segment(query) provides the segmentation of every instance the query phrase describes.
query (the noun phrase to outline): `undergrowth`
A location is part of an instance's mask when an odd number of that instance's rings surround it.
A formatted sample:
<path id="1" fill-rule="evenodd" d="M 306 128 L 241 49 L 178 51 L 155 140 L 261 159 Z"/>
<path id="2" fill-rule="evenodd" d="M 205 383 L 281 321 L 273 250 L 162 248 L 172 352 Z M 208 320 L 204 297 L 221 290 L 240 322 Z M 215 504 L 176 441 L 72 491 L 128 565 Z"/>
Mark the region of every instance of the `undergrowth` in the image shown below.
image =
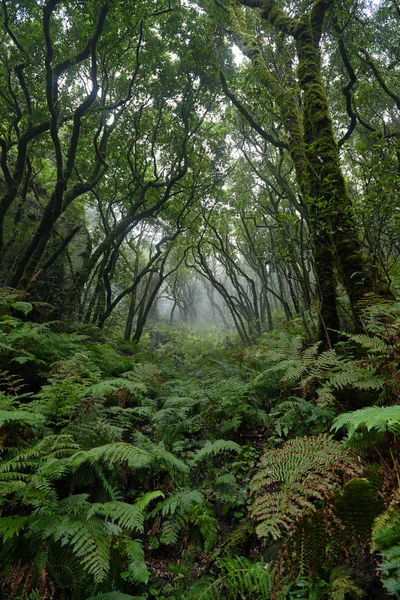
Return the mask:
<path id="1" fill-rule="evenodd" d="M 297 335 L 282 331 L 263 336 L 254 346 L 242 347 L 214 331 L 206 336 L 188 329 L 149 334 L 138 349 L 87 330 L 80 333 L 63 331 L 60 323 L 37 324 L 28 320 L 32 305 L 7 290 L 0 303 L 0 352 L 3 369 L 0 375 L 0 512 L 0 596 L 14 600 L 119 600 L 156 598 L 163 600 L 275 599 L 306 598 L 313 600 L 399 597 L 400 515 L 399 486 L 400 376 L 397 369 L 400 352 L 399 306 L 379 306 L 365 315 L 366 334 L 348 336 L 335 349 L 323 352 Z"/>

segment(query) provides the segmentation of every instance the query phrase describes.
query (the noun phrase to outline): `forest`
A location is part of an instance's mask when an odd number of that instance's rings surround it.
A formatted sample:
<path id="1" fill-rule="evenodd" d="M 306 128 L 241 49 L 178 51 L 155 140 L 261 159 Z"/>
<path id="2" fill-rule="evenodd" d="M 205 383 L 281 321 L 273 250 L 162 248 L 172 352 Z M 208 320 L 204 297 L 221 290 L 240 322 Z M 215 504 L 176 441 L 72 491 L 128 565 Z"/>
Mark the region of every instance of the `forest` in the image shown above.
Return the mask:
<path id="1" fill-rule="evenodd" d="M 400 3 L 391 0 L 1 0 L 0 121 L 0 599 L 19 600 L 387 600 L 400 597 Z"/>

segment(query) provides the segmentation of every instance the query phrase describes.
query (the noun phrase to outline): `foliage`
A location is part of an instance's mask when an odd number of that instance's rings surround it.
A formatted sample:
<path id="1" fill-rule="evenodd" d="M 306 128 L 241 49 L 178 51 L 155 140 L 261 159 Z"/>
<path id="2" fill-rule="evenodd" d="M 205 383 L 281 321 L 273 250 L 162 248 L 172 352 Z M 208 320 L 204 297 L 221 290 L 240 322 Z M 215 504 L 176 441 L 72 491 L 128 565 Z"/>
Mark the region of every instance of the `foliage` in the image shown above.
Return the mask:
<path id="1" fill-rule="evenodd" d="M 325 435 L 306 438 L 297 438 L 288 442 L 281 448 L 268 451 L 261 457 L 257 472 L 251 482 L 250 489 L 254 498 L 251 509 L 252 516 L 259 522 L 256 529 L 258 536 L 263 537 L 271 536 L 275 539 L 281 537 L 284 531 L 290 531 L 307 512 L 315 511 L 318 504 L 330 498 L 338 488 L 341 474 L 349 476 L 357 474 L 357 464 L 353 456 L 340 444 Z"/>
<path id="2" fill-rule="evenodd" d="M 400 513 L 396 497 L 384 513 L 376 519 L 373 529 L 373 538 L 372 551 L 378 551 L 381 558 L 381 563 L 379 568 L 383 576 L 383 582 L 388 592 L 396 597 L 400 597 L 400 585 L 399 581 L 400 573 Z"/>
<path id="3" fill-rule="evenodd" d="M 350 439 L 352 437 L 361 430 L 369 431 L 374 430 L 381 433 L 386 432 L 390 432 L 398 435 L 400 431 L 400 406 L 395 405 L 386 407 L 369 407 L 350 413 L 344 413 L 335 419 L 332 429 L 337 431 L 344 426 L 347 430 Z"/>
<path id="4" fill-rule="evenodd" d="M 219 600 L 223 598 L 233 599 L 260 598 L 266 599 L 270 597 L 271 585 L 271 573 L 269 567 L 261 561 L 257 563 L 251 562 L 244 558 L 236 557 L 232 557 L 228 559 L 222 559 L 218 561 L 218 566 L 221 571 L 221 573 L 217 579 L 211 582 L 207 579 L 201 580 L 191 588 L 186 596 L 187 600 Z"/>
<path id="5" fill-rule="evenodd" d="M 386 528 L 394 526 L 396 502 L 392 493 L 397 480 L 384 463 L 363 468 L 344 444 L 330 438 L 325 431 L 347 429 L 350 443 L 361 437 L 366 461 L 388 431 L 396 443 L 386 460 L 396 460 L 398 427 L 397 403 L 387 407 L 371 406 L 337 416 L 343 390 L 357 389 L 377 401 L 383 385 L 374 385 L 388 352 L 374 341 L 374 353 L 365 337 L 355 336 L 350 345 L 318 354 L 318 346 L 307 347 L 293 334 L 275 334 L 263 338 L 258 346 L 223 356 L 220 349 L 182 361 L 188 341 L 173 339 L 155 353 L 150 345 L 119 360 L 114 344 L 76 338 L 75 334 L 52 334 L 55 345 L 59 335 L 63 358 L 53 362 L 43 353 L 41 369 L 46 375 L 38 391 L 29 392 L 25 378 L 7 370 L 2 373 L 0 403 L 2 454 L 0 476 L 3 493 L 0 526 L 3 589 L 12 597 L 38 594 L 41 600 L 55 588 L 75 599 L 86 597 L 149 594 L 164 598 L 273 597 L 358 598 L 365 591 L 357 576 L 357 555 L 368 556 L 369 546 L 381 555 L 380 572 L 388 591 L 396 575 L 389 554 L 396 553 L 397 539 L 378 537 Z M 20 353 L 29 342 L 30 333 L 21 326 Z M 359 358 L 360 345 L 371 353 Z M 247 506 L 257 523 L 256 527 L 247 515 Z M 384 341 L 378 325 L 374 336 Z M 328 392 L 334 397 L 326 404 L 323 400 Z M 46 342 L 52 326 L 42 332 Z M 257 543 L 255 532 L 265 541 Z M 21 554 L 21 541 L 28 554 Z"/>
<path id="6" fill-rule="evenodd" d="M 302 339 L 282 333 L 279 337 L 273 336 L 265 338 L 265 343 L 259 348 L 249 350 L 249 359 L 254 361 L 254 354 L 258 362 L 261 358 L 264 364 L 270 365 L 255 377 L 254 383 L 259 389 L 263 389 L 264 381 L 268 382 L 269 377 L 277 372 L 280 376 L 281 385 L 288 386 L 297 383 L 304 396 L 313 399 L 319 407 L 325 408 L 330 404 L 336 402 L 337 393 L 347 388 L 355 388 L 359 390 L 378 390 L 384 388 L 384 379 L 376 374 L 375 364 L 360 360 L 358 363 L 352 358 L 347 357 L 333 349 L 318 353 L 320 342 L 304 349 Z M 380 339 L 380 347 L 387 347 Z"/>

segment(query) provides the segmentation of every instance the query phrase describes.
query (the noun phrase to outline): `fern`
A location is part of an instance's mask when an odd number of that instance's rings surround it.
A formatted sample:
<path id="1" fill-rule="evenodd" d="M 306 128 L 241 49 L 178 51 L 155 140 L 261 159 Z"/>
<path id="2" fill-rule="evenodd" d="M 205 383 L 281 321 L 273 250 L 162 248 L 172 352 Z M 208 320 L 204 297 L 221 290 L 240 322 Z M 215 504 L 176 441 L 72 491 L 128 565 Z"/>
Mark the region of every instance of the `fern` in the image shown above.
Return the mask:
<path id="1" fill-rule="evenodd" d="M 326 431 L 332 421 L 333 415 L 333 410 L 329 407 L 323 408 L 320 406 L 316 406 L 311 402 L 299 397 L 292 397 L 288 400 L 280 403 L 269 412 L 267 423 L 270 427 L 273 427 L 278 440 L 286 438 L 292 433 L 299 435 L 314 434 Z"/>
<path id="2" fill-rule="evenodd" d="M 400 406 L 396 406 L 380 407 L 368 407 L 352 412 L 343 414 L 336 418 L 332 427 L 333 431 L 337 431 L 344 426 L 348 431 L 349 439 L 359 430 L 365 429 L 368 431 L 375 430 L 382 433 L 388 431 L 395 434 L 400 434 Z"/>
<path id="3" fill-rule="evenodd" d="M 362 390 L 377 390 L 382 389 L 384 382 L 381 377 L 376 376 L 372 368 L 360 368 L 360 366 L 357 367 L 350 361 L 343 364 L 343 370 L 332 377 L 326 382 L 326 388 L 342 390 L 347 387 L 353 387 Z"/>
<path id="4" fill-rule="evenodd" d="M 14 422 L 22 423 L 37 427 L 42 426 L 45 422 L 45 418 L 43 415 L 23 410 L 17 410 L 13 411 L 9 410 L 0 410 L 0 427 L 4 425 L 5 423 Z"/>
<path id="5" fill-rule="evenodd" d="M 172 476 L 176 473 L 189 473 L 189 467 L 172 453 L 166 450 L 164 443 L 162 442 L 155 444 L 149 440 L 149 438 L 137 430 L 133 437 L 133 441 L 137 447 L 146 451 L 153 456 L 154 462 L 159 468 L 167 470 Z"/>
<path id="6" fill-rule="evenodd" d="M 140 398 L 146 393 L 147 389 L 144 383 L 137 381 L 132 381 L 128 378 L 123 376 L 122 377 L 110 379 L 105 379 L 100 382 L 90 386 L 84 391 L 84 396 L 104 398 L 122 389 L 130 393 L 134 398 Z"/>
<path id="7" fill-rule="evenodd" d="M 5 542 L 15 536 L 19 535 L 29 522 L 30 518 L 22 516 L 10 516 L 6 517 L 2 517 L 0 520 L 0 534 Z"/>
<path id="8" fill-rule="evenodd" d="M 379 492 L 382 483 L 375 477 L 368 478 L 364 477 L 362 478 L 354 478 L 345 484 L 342 494 L 335 503 L 335 512 L 345 526 L 347 531 L 353 536 L 356 535 L 363 539 L 369 539 L 375 518 L 384 510 L 384 504 Z"/>
<path id="9" fill-rule="evenodd" d="M 365 592 L 353 582 L 351 576 L 347 570 L 343 568 L 337 568 L 331 573 L 329 590 L 330 596 L 330 600 L 346 600 L 346 598 L 350 598 L 354 600 L 365 598 Z"/>
<path id="10" fill-rule="evenodd" d="M 262 457 L 256 474 L 250 484 L 251 493 L 255 498 L 251 507 L 251 514 L 259 523 L 256 530 L 259 537 L 266 537 L 270 535 L 275 539 L 281 537 L 285 531 L 289 531 L 307 512 L 316 510 L 316 504 L 330 498 L 338 488 L 341 473 L 354 476 L 358 471 L 356 463 L 351 453 L 340 444 L 331 439 L 326 434 L 315 437 L 297 438 L 286 443 L 282 448 L 269 451 Z"/>
<path id="11" fill-rule="evenodd" d="M 238 452 L 242 449 L 238 444 L 232 441 L 220 439 L 213 442 L 208 441 L 204 445 L 194 456 L 191 461 L 191 464 L 195 465 L 204 460 L 211 457 L 221 453 L 222 452 L 233 451 Z"/>
<path id="12" fill-rule="evenodd" d="M 280 373 L 280 379 L 283 387 L 297 383 L 304 396 L 309 396 L 311 392 L 316 399 L 318 405 L 322 408 L 336 402 L 336 392 L 349 388 L 361 390 L 381 390 L 385 384 L 385 378 L 378 373 L 376 365 L 369 361 L 359 361 L 340 355 L 333 349 L 318 354 L 319 342 L 308 348 L 302 349 L 300 343 L 292 344 L 285 356 L 281 350 L 280 343 L 285 340 L 280 339 L 275 341 L 277 345 L 273 347 L 275 357 L 271 355 L 272 348 L 268 349 L 265 354 L 268 368 L 255 378 L 254 383 L 256 387 L 276 373 Z"/>
<path id="13" fill-rule="evenodd" d="M 80 559 L 81 567 L 91 575 L 96 583 L 100 583 L 106 579 L 109 571 L 110 553 L 109 544 L 111 537 L 120 533 L 119 529 L 98 519 L 87 519 L 80 515 L 55 515 L 46 517 L 39 517 L 31 523 L 29 529 L 30 535 L 35 534 L 43 541 L 50 539 L 60 543 L 61 547 L 70 547 L 74 555 Z"/>
<path id="14" fill-rule="evenodd" d="M 213 492 L 217 501 L 223 502 L 226 507 L 230 504 L 233 506 L 237 505 L 238 506 L 246 503 L 247 496 L 246 495 L 246 489 L 238 484 L 233 473 L 223 473 L 216 478 L 213 484 Z"/>
<path id="15" fill-rule="evenodd" d="M 203 504 L 205 500 L 203 494 L 198 490 L 182 489 L 174 492 L 163 502 L 161 510 L 163 516 L 174 515 L 178 508 L 185 512 L 189 513 L 195 505 L 199 505 Z"/>
<path id="16" fill-rule="evenodd" d="M 75 469 L 85 462 L 91 463 L 95 463 L 103 461 L 111 465 L 125 463 L 132 469 L 148 468 L 151 467 L 154 461 L 154 456 L 149 452 L 141 448 L 122 442 L 117 442 L 98 447 L 92 448 L 88 450 L 78 452 L 70 459 Z"/>
<path id="17" fill-rule="evenodd" d="M 124 578 L 141 583 L 147 583 L 150 575 L 145 562 L 143 546 L 142 546 L 141 542 L 134 540 L 125 540 L 121 546 L 128 560 L 128 572 L 122 575 Z"/>
<path id="18" fill-rule="evenodd" d="M 387 345 L 384 340 L 379 337 L 375 336 L 370 337 L 370 336 L 363 334 L 350 334 L 346 333 L 345 335 L 350 339 L 358 344 L 367 350 L 371 352 L 375 352 L 379 354 L 385 354 L 387 350 Z"/>
<path id="19" fill-rule="evenodd" d="M 152 420 L 155 426 L 157 437 L 163 439 L 169 446 L 184 436 L 191 427 L 193 420 L 188 418 L 191 408 L 190 406 L 182 407 L 172 407 L 168 406 L 156 412 L 153 416 Z"/>
<path id="20" fill-rule="evenodd" d="M 185 489 L 180 489 L 171 493 L 169 497 L 159 506 L 162 515 L 165 519 L 162 524 L 162 534 L 160 540 L 162 544 L 172 545 L 177 543 L 181 532 L 187 524 L 191 523 L 198 529 L 204 540 L 205 551 L 209 551 L 212 548 L 217 540 L 218 534 L 218 524 L 213 513 L 207 505 L 205 497 L 199 490 Z"/>
<path id="21" fill-rule="evenodd" d="M 162 533 L 160 539 L 160 543 L 167 545 L 174 545 L 179 541 L 179 536 L 181 532 L 185 526 L 187 521 L 181 514 L 177 514 L 173 519 L 168 519 L 163 522 L 162 529 Z"/>
<path id="22" fill-rule="evenodd" d="M 218 565 L 222 572 L 220 576 L 214 581 L 206 578 L 201 580 L 191 588 L 186 596 L 186 600 L 206 600 L 239 599 L 244 600 L 260 598 L 266 600 L 271 597 L 272 577 L 270 568 L 262 561 L 256 563 L 252 563 L 244 557 L 231 557 L 224 559 L 219 559 Z"/>
<path id="23" fill-rule="evenodd" d="M 397 496 L 386 511 L 376 519 L 373 529 L 372 542 L 372 551 L 378 551 L 382 559 L 379 569 L 383 575 L 382 579 L 383 583 L 389 594 L 400 597 L 400 514 L 398 498 L 398 493 Z"/>
<path id="24" fill-rule="evenodd" d="M 204 540 L 204 552 L 210 552 L 217 542 L 218 538 L 218 522 L 213 513 L 207 505 L 204 504 L 195 506 L 190 516 L 191 523 L 198 528 Z"/>
<path id="25" fill-rule="evenodd" d="M 179 534 L 185 526 L 194 516 L 194 510 L 196 506 L 203 506 L 205 501 L 203 494 L 199 490 L 181 489 L 172 493 L 161 505 L 161 514 L 167 519 L 163 521 L 162 528 L 162 534 L 160 539 L 161 543 L 168 545 L 176 544 L 179 538 Z"/>
<path id="26" fill-rule="evenodd" d="M 155 499 L 157 499 L 161 497 L 164 498 L 164 494 L 162 492 L 158 491 L 151 491 L 153 492 L 148 492 L 143 494 L 136 500 L 135 504 L 140 511 L 144 511 L 151 502 Z"/>
<path id="27" fill-rule="evenodd" d="M 124 502 L 112 501 L 114 502 L 98 503 L 93 503 L 88 510 L 87 515 L 88 519 L 95 515 L 101 516 L 105 519 L 109 520 L 113 523 L 117 523 L 123 530 L 130 531 L 143 532 L 144 524 L 144 514 L 137 506 L 128 504 Z"/>
<path id="28" fill-rule="evenodd" d="M 121 375 L 133 382 L 142 383 L 151 383 L 158 379 L 161 375 L 159 367 L 157 365 L 150 363 L 136 363 L 131 370 L 126 372 Z"/>
<path id="29" fill-rule="evenodd" d="M 40 512 L 27 517 L 22 521 L 20 517 L 17 522 L 12 522 L 10 518 L 0 520 L 0 528 L 5 540 L 20 533 L 21 529 L 26 528 L 26 535 L 28 539 L 32 537 L 39 539 L 43 542 L 51 539 L 62 547 L 69 547 L 73 555 L 79 559 L 82 568 L 93 577 L 95 582 L 100 583 L 106 579 L 110 568 L 110 549 L 112 540 L 124 532 L 137 531 L 143 531 L 144 515 L 138 507 L 121 502 L 109 502 L 102 504 L 97 503 L 93 504 L 88 502 L 86 493 L 66 498 L 60 501 L 47 503 L 47 506 L 42 506 Z"/>

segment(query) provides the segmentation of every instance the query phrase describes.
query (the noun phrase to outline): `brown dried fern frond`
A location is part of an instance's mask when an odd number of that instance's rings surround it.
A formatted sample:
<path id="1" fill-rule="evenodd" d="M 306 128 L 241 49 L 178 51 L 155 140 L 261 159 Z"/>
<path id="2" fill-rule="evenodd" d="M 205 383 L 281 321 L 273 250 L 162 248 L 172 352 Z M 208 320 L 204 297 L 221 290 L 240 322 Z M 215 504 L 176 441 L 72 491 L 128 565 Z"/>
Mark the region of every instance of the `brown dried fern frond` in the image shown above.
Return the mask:
<path id="1" fill-rule="evenodd" d="M 317 436 L 290 440 L 283 447 L 269 451 L 261 457 L 258 471 L 251 481 L 250 489 L 254 499 L 251 509 L 252 515 L 259 523 L 256 529 L 258 537 L 266 537 L 270 535 L 277 540 L 285 531 L 291 531 L 305 514 L 314 511 L 336 492 L 343 476 L 356 476 L 360 471 L 353 454 L 341 444 L 324 434 Z"/>

